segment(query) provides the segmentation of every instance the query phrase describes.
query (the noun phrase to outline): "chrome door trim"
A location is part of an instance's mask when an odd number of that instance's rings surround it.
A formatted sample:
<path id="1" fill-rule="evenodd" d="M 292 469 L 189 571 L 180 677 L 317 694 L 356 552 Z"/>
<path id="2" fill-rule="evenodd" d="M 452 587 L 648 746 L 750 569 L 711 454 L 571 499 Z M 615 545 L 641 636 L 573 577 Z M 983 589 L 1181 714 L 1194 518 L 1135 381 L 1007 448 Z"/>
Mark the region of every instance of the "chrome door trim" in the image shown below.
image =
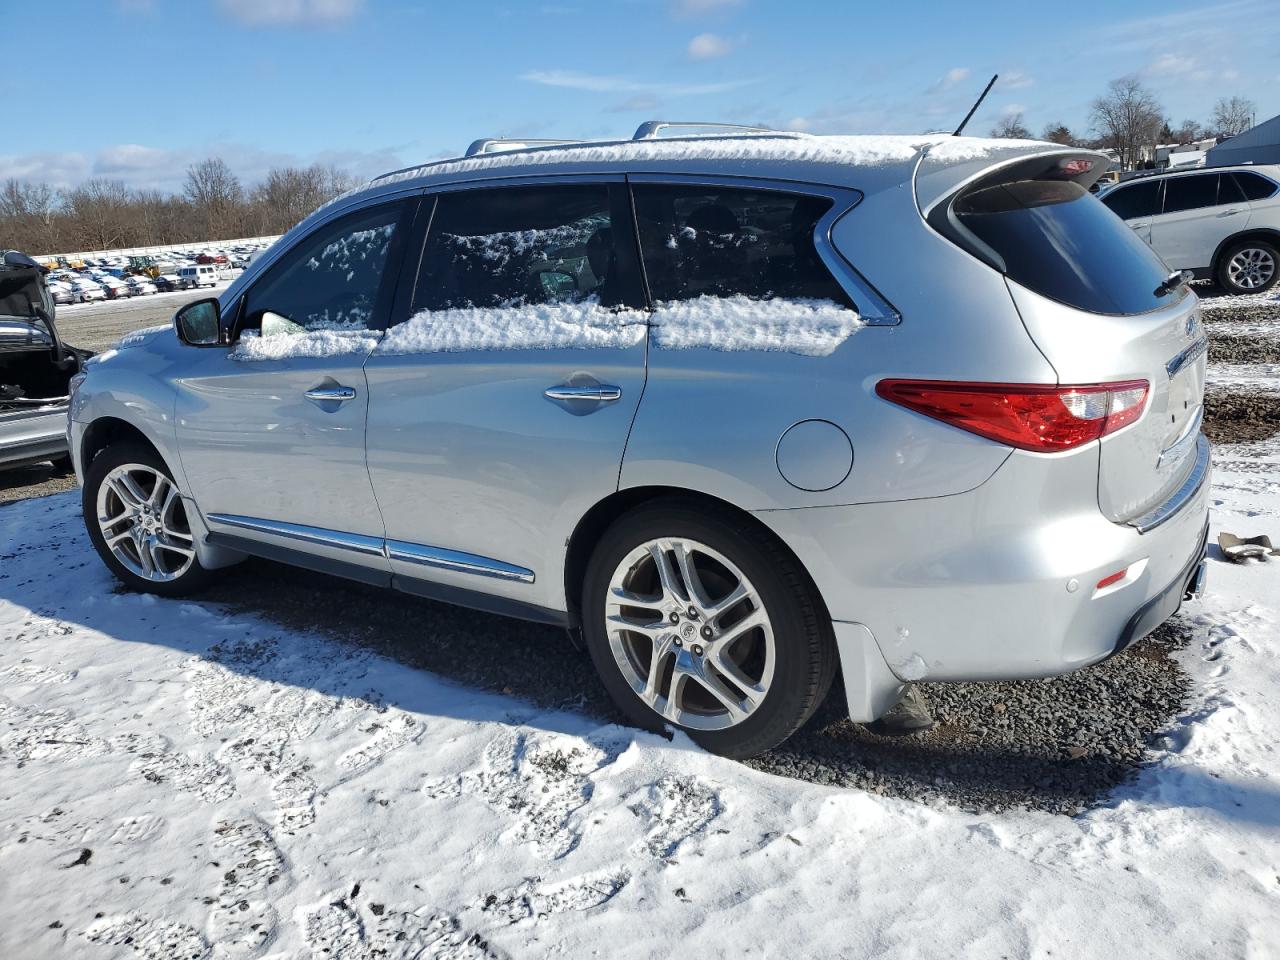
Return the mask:
<path id="1" fill-rule="evenodd" d="M 347 550 L 366 556 L 385 556 L 384 541 L 380 538 L 281 521 L 274 521 L 238 515 L 210 514 L 205 519 L 211 523 L 278 536 L 316 545 Z"/>
<path id="2" fill-rule="evenodd" d="M 536 580 L 532 570 L 490 558 L 454 550 L 389 539 L 384 547 L 388 559 L 429 567 L 530 584 Z"/>
<path id="3" fill-rule="evenodd" d="M 1132 519 L 1128 523 L 1140 533 L 1145 533 L 1164 523 L 1178 513 L 1187 502 L 1191 500 L 1208 478 L 1210 463 L 1210 445 L 1204 434 L 1195 434 L 1197 441 L 1196 459 L 1192 469 L 1185 480 L 1169 499 L 1144 515 Z"/>
<path id="4" fill-rule="evenodd" d="M 423 566 L 530 584 L 536 581 L 532 570 L 498 560 L 460 551 L 409 542 L 374 537 L 286 522 L 229 514 L 210 514 L 205 518 L 209 523 L 283 537 L 315 545 L 350 551 L 365 556 L 377 556 Z"/>
<path id="5" fill-rule="evenodd" d="M 1185 455 L 1188 448 L 1196 443 L 1196 439 L 1200 433 L 1204 415 L 1204 407 L 1201 403 L 1179 437 L 1172 444 L 1161 451 L 1157 463 L 1157 468 L 1168 462 L 1181 460 Z"/>
<path id="6" fill-rule="evenodd" d="M 854 210 L 865 196 L 857 188 L 832 186 L 813 182 L 718 174 L 628 173 L 628 184 L 699 185 L 716 186 L 818 196 L 830 199 L 833 205 L 819 221 L 814 234 L 814 244 L 820 258 L 840 284 L 850 291 L 861 321 L 868 326 L 895 325 L 901 322 L 901 315 L 857 270 L 834 245 L 831 235 L 836 223 Z"/>

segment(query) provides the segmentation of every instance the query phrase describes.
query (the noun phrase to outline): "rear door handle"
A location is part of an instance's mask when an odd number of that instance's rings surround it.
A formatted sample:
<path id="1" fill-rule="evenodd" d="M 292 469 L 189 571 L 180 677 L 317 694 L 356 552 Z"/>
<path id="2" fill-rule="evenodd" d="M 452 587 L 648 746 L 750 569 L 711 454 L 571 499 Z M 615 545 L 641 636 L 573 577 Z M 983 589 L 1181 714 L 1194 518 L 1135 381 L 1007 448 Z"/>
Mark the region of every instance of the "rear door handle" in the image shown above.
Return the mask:
<path id="1" fill-rule="evenodd" d="M 343 386 L 336 386 L 332 387 L 317 387 L 306 391 L 305 396 L 308 400 L 319 401 L 331 401 L 344 402 L 355 398 L 357 393 L 354 388 Z"/>
<path id="2" fill-rule="evenodd" d="M 1238 209 L 1232 209 L 1221 212 L 1217 216 L 1220 218 L 1222 218 L 1236 215 L 1242 211 Z"/>
<path id="3" fill-rule="evenodd" d="M 590 400 L 600 402 L 612 402 L 620 399 L 622 392 L 620 387 L 603 384 L 593 384 L 579 385 L 564 384 L 545 389 L 544 394 L 548 399 L 560 401 L 569 400 Z"/>

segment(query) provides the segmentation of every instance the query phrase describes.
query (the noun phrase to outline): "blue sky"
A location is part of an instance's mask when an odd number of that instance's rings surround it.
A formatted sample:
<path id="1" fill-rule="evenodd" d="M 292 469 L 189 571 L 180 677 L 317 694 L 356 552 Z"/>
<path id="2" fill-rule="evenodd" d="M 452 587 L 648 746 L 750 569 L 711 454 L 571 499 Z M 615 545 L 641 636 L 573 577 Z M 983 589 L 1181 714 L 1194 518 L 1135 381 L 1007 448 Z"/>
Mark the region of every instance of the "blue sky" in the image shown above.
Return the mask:
<path id="1" fill-rule="evenodd" d="M 994 71 L 1003 78 L 968 131 L 986 134 L 1004 111 L 1022 110 L 1036 133 L 1050 120 L 1087 130 L 1089 101 L 1114 77 L 1136 72 L 1149 84 L 1173 121 L 1207 120 L 1217 97 L 1240 94 L 1256 101 L 1259 121 L 1280 112 L 1280 24 L 1275 0 L 1133 0 L 1117 6 L 968 0 L 964 3 L 750 0 L 563 0 L 527 3 L 451 0 L 63 0 L 56 5 L 0 0 L 5 27 L 28 69 L 7 71 L 8 103 L 30 98 L 39 119 L 13 125 L 0 139 L 0 180 L 13 176 L 65 185 L 93 176 L 119 177 L 133 186 L 175 189 L 191 161 L 219 154 L 250 184 L 278 163 L 332 162 L 363 175 L 458 152 L 477 136 L 627 137 L 641 120 L 653 118 L 754 122 L 815 132 L 908 133 L 954 126 Z"/>

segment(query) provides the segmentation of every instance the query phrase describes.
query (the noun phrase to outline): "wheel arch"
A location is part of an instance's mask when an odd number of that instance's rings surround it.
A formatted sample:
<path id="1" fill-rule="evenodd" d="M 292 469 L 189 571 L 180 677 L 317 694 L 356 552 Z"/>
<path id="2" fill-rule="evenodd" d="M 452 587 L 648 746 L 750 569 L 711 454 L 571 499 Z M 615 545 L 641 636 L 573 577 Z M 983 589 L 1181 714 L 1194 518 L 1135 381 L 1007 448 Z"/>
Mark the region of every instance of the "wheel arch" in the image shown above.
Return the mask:
<path id="1" fill-rule="evenodd" d="M 803 577 L 821 617 L 829 622 L 831 618 L 822 595 L 804 563 L 776 532 L 752 513 L 730 502 L 709 494 L 684 488 L 652 485 L 619 490 L 599 501 L 584 514 L 570 536 L 565 555 L 564 581 L 566 606 L 571 624 L 581 624 L 581 605 L 585 574 L 593 551 L 607 528 L 625 514 L 641 506 L 666 501 L 677 503 L 701 505 L 710 512 L 721 514 L 751 528 L 771 540 L 794 564 Z"/>
<path id="2" fill-rule="evenodd" d="M 80 444 L 80 460 L 82 471 L 87 470 L 93 459 L 110 446 L 123 442 L 139 442 L 149 447 L 170 470 L 172 476 L 173 466 L 163 454 L 158 446 L 141 430 L 134 424 L 115 416 L 103 416 L 92 421 L 86 428 Z"/>
<path id="3" fill-rule="evenodd" d="M 1212 276 L 1216 281 L 1222 257 L 1226 251 L 1236 244 L 1244 241 L 1261 239 L 1268 241 L 1271 246 L 1280 251 L 1280 230 L 1264 227 L 1246 229 L 1223 240 L 1215 250 L 1210 266 Z"/>

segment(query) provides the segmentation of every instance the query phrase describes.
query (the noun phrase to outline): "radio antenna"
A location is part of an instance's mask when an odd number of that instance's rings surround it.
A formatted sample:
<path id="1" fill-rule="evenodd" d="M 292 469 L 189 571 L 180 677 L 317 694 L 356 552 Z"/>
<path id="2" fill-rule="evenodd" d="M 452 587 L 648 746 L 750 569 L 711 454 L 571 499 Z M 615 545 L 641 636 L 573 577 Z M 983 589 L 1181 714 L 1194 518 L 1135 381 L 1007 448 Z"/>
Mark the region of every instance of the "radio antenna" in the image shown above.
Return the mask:
<path id="1" fill-rule="evenodd" d="M 986 97 L 994 85 L 998 78 L 998 74 L 995 74 L 986 86 L 977 100 L 952 135 L 957 137 L 961 135 L 963 130 Z"/>

